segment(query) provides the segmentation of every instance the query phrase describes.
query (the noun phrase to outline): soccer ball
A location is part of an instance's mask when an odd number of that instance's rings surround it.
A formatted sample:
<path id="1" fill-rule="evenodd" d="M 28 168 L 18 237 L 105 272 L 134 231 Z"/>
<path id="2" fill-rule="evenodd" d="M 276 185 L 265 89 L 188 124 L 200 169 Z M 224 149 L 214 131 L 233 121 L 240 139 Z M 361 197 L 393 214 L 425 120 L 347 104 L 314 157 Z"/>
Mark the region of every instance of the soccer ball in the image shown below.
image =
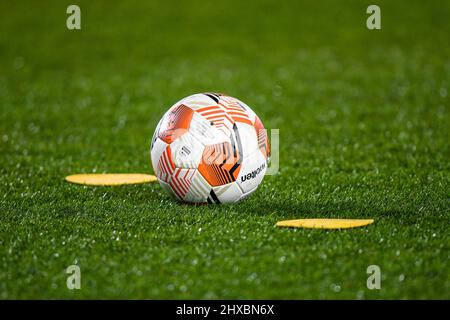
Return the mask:
<path id="1" fill-rule="evenodd" d="M 184 202 L 201 203 L 231 203 L 239 201 L 245 198 L 255 191 L 265 175 L 268 164 L 270 153 L 268 137 L 261 121 L 251 108 L 236 98 L 216 93 L 203 93 L 189 96 L 181 100 L 172 106 L 161 119 L 154 133 L 151 144 L 151 160 L 154 171 L 161 186 L 176 198 Z"/>

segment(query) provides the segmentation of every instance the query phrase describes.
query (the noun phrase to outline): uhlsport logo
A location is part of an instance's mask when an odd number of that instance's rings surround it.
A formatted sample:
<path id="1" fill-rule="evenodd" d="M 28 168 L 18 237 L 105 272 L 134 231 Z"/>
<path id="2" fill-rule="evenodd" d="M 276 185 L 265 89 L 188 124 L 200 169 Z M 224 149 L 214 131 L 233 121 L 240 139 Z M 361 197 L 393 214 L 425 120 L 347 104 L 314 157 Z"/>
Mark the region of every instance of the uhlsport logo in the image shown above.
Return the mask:
<path id="1" fill-rule="evenodd" d="M 246 174 L 248 175 L 243 175 L 241 178 L 241 182 L 246 182 L 244 181 L 249 180 L 254 178 L 265 168 L 266 164 L 264 162 L 262 165 L 255 170 L 250 173 Z"/>

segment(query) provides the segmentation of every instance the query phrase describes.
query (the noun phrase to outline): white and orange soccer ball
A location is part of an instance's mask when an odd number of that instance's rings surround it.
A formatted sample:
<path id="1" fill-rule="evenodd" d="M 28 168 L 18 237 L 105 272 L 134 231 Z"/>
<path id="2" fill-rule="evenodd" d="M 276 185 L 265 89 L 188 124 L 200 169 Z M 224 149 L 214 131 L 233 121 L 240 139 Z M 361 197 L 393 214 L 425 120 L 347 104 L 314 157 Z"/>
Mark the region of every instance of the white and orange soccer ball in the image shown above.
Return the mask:
<path id="1" fill-rule="evenodd" d="M 266 131 L 261 121 L 251 108 L 241 101 L 235 98 L 221 94 L 213 93 L 204 93 L 189 96 L 181 100 L 172 106 L 161 119 L 155 131 L 151 145 L 151 160 L 154 171 L 162 187 L 181 201 L 197 203 L 230 203 L 239 201 L 245 198 L 255 191 L 265 175 L 270 154 L 269 143 Z"/>

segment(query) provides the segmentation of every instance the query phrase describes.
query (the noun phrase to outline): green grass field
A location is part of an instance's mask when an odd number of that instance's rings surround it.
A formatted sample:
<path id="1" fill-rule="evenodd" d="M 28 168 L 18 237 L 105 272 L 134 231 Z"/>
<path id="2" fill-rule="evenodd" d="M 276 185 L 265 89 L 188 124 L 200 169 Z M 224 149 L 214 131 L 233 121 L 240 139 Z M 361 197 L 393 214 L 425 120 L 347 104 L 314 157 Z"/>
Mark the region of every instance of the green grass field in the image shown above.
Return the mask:
<path id="1" fill-rule="evenodd" d="M 450 299 L 450 114 L 449 106 L 450 84 L 449 1 L 377 1 L 382 13 L 382 30 L 367 30 L 366 25 L 368 1 L 188 1 L 170 4 L 166 1 L 76 1 L 82 12 L 82 30 L 70 32 L 66 27 L 66 7 L 75 1 L 1 1 L 0 38 L 0 298 L 133 298 L 160 299 L 164 298 L 387 299 Z M 266 177 L 254 195 L 238 205 L 196 206 L 175 203 L 158 184 L 117 187 L 84 187 L 66 183 L 63 178 L 71 173 L 128 172 L 152 173 L 149 156 L 150 138 L 162 114 L 176 101 L 189 94 L 208 91 L 225 92 L 246 102 L 257 112 L 267 128 L 280 128 L 280 174 Z M 334 218 L 374 218 L 376 223 L 364 228 L 336 231 L 275 228 L 277 220 L 309 217 Z M 81 267 L 81 290 L 67 290 L 65 269 L 74 263 Z M 379 265 L 382 275 L 381 290 L 369 290 L 366 285 L 368 265 Z"/>

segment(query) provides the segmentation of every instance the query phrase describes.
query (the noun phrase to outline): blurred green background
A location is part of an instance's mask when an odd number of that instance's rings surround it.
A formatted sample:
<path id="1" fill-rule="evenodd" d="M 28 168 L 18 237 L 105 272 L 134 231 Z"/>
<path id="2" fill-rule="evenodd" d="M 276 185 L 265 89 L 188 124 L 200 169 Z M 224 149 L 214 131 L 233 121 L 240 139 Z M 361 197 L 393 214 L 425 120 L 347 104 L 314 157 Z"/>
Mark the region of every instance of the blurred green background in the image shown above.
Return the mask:
<path id="1" fill-rule="evenodd" d="M 367 30 L 366 25 L 368 1 L 41 1 L 1 1 L 0 6 L 0 298 L 284 298 L 297 299 L 450 298 L 449 239 L 450 198 L 449 61 L 450 7 L 449 1 L 380 1 L 382 30 Z M 246 102 L 257 112 L 267 128 L 280 128 L 281 174 L 266 177 L 256 194 L 237 205 L 196 207 L 173 202 L 157 184 L 116 188 L 87 188 L 64 183 L 65 175 L 81 172 L 153 172 L 149 160 L 149 142 L 156 124 L 168 107 L 186 95 L 208 91 L 225 92 Z M 318 230 L 283 230 L 273 227 L 277 220 L 309 217 L 375 218 L 376 224 L 360 229 L 330 232 Z M 82 274 L 82 290 L 67 290 L 65 268 L 78 263 Z M 366 289 L 366 267 L 379 264 L 382 274 L 382 290 Z M 81 30 L 66 29 L 66 7 L 72 3 L 81 6 Z"/>

